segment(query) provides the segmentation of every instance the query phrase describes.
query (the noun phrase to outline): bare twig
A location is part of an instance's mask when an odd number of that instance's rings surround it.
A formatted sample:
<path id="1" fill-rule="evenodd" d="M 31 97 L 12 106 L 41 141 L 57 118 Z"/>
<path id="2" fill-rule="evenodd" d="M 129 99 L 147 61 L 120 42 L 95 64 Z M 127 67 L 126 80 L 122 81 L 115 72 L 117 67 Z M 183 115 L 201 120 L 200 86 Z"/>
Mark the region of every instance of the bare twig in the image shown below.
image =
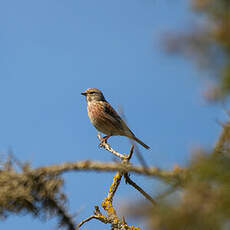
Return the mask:
<path id="1" fill-rule="evenodd" d="M 140 187 L 133 181 L 131 179 L 127 173 L 124 174 L 125 182 L 129 184 L 135 188 L 137 190 L 147 199 L 153 204 L 155 205 L 157 204 L 155 200 Z"/>
<path id="2" fill-rule="evenodd" d="M 89 221 L 93 219 L 96 219 L 102 222 L 103 223 L 108 224 L 106 223 L 111 223 L 111 221 L 108 217 L 96 215 L 91 215 L 91 216 L 83 220 L 78 224 L 78 228 L 79 228 L 84 224 Z"/>
<path id="3" fill-rule="evenodd" d="M 134 146 L 133 144 L 130 149 L 130 151 L 127 157 L 128 162 L 131 158 L 133 154 Z"/>
<path id="4" fill-rule="evenodd" d="M 96 215 L 91 215 L 91 216 L 83 220 L 78 224 L 78 228 L 79 228 L 84 224 L 89 221 L 93 219 L 97 219 Z"/>
<path id="5" fill-rule="evenodd" d="M 89 221 L 93 219 L 96 219 L 106 224 L 109 223 L 111 223 L 111 220 L 107 217 L 103 216 L 101 212 L 100 211 L 98 206 L 95 206 L 95 208 L 94 215 L 92 215 L 89 217 L 83 220 L 78 224 L 78 228 L 79 228 L 84 224 Z"/>
<path id="6" fill-rule="evenodd" d="M 125 158 L 125 155 L 122 154 L 115 151 L 108 143 L 104 141 L 99 132 L 97 135 L 97 136 L 100 141 L 101 141 L 100 146 L 101 147 L 102 147 L 108 151 L 112 153 L 116 156 L 120 158 L 121 159 Z"/>

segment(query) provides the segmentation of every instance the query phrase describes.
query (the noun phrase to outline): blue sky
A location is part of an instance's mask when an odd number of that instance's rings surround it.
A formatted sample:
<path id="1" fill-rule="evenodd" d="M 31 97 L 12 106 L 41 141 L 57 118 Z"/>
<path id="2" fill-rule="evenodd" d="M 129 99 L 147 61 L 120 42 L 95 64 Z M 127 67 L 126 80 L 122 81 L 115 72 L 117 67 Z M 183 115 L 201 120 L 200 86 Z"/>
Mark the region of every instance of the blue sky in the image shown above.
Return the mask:
<path id="1" fill-rule="evenodd" d="M 151 147 L 150 152 L 140 147 L 148 164 L 159 167 L 170 168 L 175 164 L 185 165 L 189 158 L 193 148 L 197 146 L 212 147 L 220 130 L 216 120 L 225 118 L 221 107 L 206 105 L 201 96 L 202 83 L 200 77 L 205 74 L 198 72 L 190 62 L 181 58 L 169 56 L 163 51 L 160 40 L 165 32 L 184 29 L 195 16 L 190 12 L 186 1 L 182 0 L 172 2 L 164 0 L 66 0 L 39 0 L 8 0 L 0 2 L 0 88 L 0 104 L 1 108 L 0 125 L 0 152 L 3 156 L 11 148 L 18 159 L 31 162 L 33 167 L 69 161 L 89 160 L 110 161 L 114 159 L 111 154 L 98 148 L 97 132 L 88 119 L 85 99 L 79 94 L 89 87 L 96 87 L 102 90 L 108 101 L 116 108 L 122 106 L 129 125 L 133 132 Z M 78 221 L 91 215 L 94 205 L 100 205 L 108 190 L 113 174 L 109 173 L 82 173 L 65 174 L 66 183 L 64 189 L 69 196 L 70 211 L 79 213 Z M 44 223 L 33 219 L 29 216 L 23 217 L 12 216 L 0 224 L 1 228 L 6 230 L 15 229 L 55 229 L 55 220 Z M 143 198 L 130 187 L 122 183 L 115 198 L 115 204 L 133 199 L 133 202 Z M 133 176 L 134 180 L 152 194 L 159 192 L 159 183 L 145 178 Z M 113 137 L 108 141 L 117 151 L 126 152 L 129 148 L 129 143 L 125 137 Z M 84 227 L 88 229 L 109 229 L 104 224 L 93 221 Z"/>

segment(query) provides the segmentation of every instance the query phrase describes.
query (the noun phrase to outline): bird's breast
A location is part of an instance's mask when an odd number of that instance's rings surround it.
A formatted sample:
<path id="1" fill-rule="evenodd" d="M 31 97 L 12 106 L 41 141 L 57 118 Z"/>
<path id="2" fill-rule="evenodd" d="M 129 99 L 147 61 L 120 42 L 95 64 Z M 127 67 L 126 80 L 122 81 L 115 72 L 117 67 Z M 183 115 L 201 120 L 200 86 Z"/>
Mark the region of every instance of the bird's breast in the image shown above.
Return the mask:
<path id="1" fill-rule="evenodd" d="M 87 108 L 88 112 L 88 115 L 91 122 L 95 127 L 97 130 L 107 135 L 111 135 L 112 133 L 111 128 L 109 123 L 108 125 L 108 122 L 105 117 L 104 111 L 104 107 L 102 103 L 98 102 L 89 103 L 88 104 Z"/>
<path id="2" fill-rule="evenodd" d="M 95 125 L 95 124 L 99 118 L 101 113 L 100 111 L 102 110 L 100 103 L 92 102 L 94 103 L 90 102 L 92 103 L 88 103 L 87 109 L 88 111 L 88 115 L 91 122 Z"/>

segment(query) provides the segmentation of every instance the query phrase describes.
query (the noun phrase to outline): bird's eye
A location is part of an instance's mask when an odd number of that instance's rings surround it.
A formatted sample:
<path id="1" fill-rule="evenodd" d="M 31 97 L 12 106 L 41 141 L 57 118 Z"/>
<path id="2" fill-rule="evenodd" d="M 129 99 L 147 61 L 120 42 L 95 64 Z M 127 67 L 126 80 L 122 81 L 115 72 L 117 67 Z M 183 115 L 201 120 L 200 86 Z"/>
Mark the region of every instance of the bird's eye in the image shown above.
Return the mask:
<path id="1" fill-rule="evenodd" d="M 96 92 L 91 92 L 88 94 L 94 94 Z"/>

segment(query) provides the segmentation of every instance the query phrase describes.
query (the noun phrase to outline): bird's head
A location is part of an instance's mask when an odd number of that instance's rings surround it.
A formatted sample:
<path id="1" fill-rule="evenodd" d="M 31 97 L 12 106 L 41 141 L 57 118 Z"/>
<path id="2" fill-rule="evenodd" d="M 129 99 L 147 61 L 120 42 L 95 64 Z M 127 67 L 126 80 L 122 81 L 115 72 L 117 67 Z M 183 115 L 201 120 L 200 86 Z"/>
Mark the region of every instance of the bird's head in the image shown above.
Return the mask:
<path id="1" fill-rule="evenodd" d="M 102 93 L 99 89 L 94 88 L 90 88 L 88 89 L 84 92 L 80 94 L 84 95 L 86 98 L 87 102 L 98 101 L 105 101 L 104 95 Z"/>

